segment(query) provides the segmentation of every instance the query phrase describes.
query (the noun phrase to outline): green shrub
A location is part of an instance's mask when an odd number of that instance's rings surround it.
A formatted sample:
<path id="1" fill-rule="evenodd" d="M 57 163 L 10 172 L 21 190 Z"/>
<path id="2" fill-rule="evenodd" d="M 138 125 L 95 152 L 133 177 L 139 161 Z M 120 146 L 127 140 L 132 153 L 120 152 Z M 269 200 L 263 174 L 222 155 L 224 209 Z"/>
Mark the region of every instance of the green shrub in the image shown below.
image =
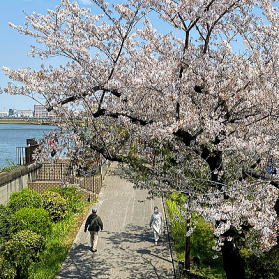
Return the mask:
<path id="1" fill-rule="evenodd" d="M 260 256 L 252 255 L 247 259 L 246 258 L 247 267 L 246 272 L 247 270 L 247 278 L 252 279 L 278 279 L 279 277 L 279 248 L 274 248 L 264 253 Z"/>
<path id="2" fill-rule="evenodd" d="M 28 278 L 28 269 L 31 263 L 39 259 L 39 253 L 44 250 L 45 245 L 45 241 L 43 237 L 31 231 L 27 230 L 24 230 L 17 233 L 8 241 L 1 246 L 1 253 L 4 259 L 3 263 L 8 260 L 12 266 L 16 269 L 18 279 L 19 278 Z M 13 269 L 11 267 L 7 269 L 12 273 Z"/>
<path id="3" fill-rule="evenodd" d="M 40 194 L 33 190 L 29 189 L 26 188 L 18 192 L 16 192 L 12 194 L 8 203 L 8 207 L 15 211 L 16 211 L 21 208 L 25 207 L 34 208 L 38 208 L 42 207 L 42 198 Z"/>
<path id="4" fill-rule="evenodd" d="M 22 208 L 17 211 L 16 211 L 14 215 L 13 226 L 13 231 L 29 230 L 44 236 L 48 235 L 51 231 L 51 220 L 48 213 L 45 209 L 41 208 Z"/>
<path id="5" fill-rule="evenodd" d="M 217 260 L 213 260 L 213 257 L 217 255 L 221 257 L 221 253 L 213 250 L 212 247 L 216 245 L 216 242 L 213 234 L 213 230 L 211 224 L 205 223 L 203 219 L 197 216 L 193 216 L 191 221 L 196 223 L 195 229 L 191 235 L 191 253 L 192 257 L 196 257 L 200 259 L 200 263 L 207 265 L 208 264 L 215 264 Z M 183 205 L 185 200 L 177 194 L 172 194 L 171 199 L 167 199 L 167 205 L 171 221 L 171 229 L 173 237 L 174 237 L 177 251 L 184 254 L 185 236 L 185 225 L 186 227 L 185 218 L 186 213 Z M 179 259 L 183 259 L 184 255 L 180 255 Z"/>
<path id="6" fill-rule="evenodd" d="M 28 279 L 47 279 L 56 278 L 56 275 L 65 259 L 71 246 L 74 239 L 79 226 L 78 224 L 81 218 L 76 218 L 77 214 L 72 213 L 74 212 L 69 212 L 66 217 L 62 220 L 58 222 L 53 224 L 52 234 L 47 238 L 47 243 L 46 248 L 41 254 L 39 262 L 35 262 L 30 266 L 29 271 Z M 84 203 L 82 213 L 79 214 L 79 217 L 84 217 L 84 212 L 87 212 L 92 203 Z"/>
<path id="7" fill-rule="evenodd" d="M 177 255 L 178 260 L 183 260 L 184 258 L 185 238 L 185 226 L 186 224 L 185 219 L 186 218 L 181 215 L 183 214 L 180 209 L 179 202 L 174 199 L 168 199 L 166 202 L 170 218 L 171 232 L 172 235 L 175 241 L 175 248 Z M 171 198 L 175 198 L 173 194 Z"/>
<path id="8" fill-rule="evenodd" d="M 14 279 L 16 275 L 16 270 L 14 266 L 12 265 L 10 261 L 6 259 L 1 255 L 0 256 L 0 279 Z"/>
<path id="9" fill-rule="evenodd" d="M 13 217 L 12 210 L 6 206 L 0 205 L 0 243 L 4 241 L 9 239 L 12 225 Z"/>
<path id="10" fill-rule="evenodd" d="M 194 217 L 197 221 L 196 227 L 192 235 L 191 236 L 191 252 L 193 257 L 198 257 L 200 260 L 201 264 L 208 265 L 215 264 L 218 262 L 221 267 L 222 265 L 222 256 L 221 252 L 217 252 L 212 249 L 212 247 L 216 245 L 216 239 L 214 238 L 213 231 L 211 224 L 205 223 L 203 219 L 200 217 Z M 213 259 L 215 255 L 219 257 L 217 259 Z"/>
<path id="11" fill-rule="evenodd" d="M 69 209 L 74 212 L 78 212 L 78 211 L 83 200 L 83 196 L 81 192 L 79 191 L 77 187 L 70 186 L 68 187 L 53 187 L 47 190 L 49 191 L 59 193 L 67 202 Z"/>
<path id="12" fill-rule="evenodd" d="M 50 216 L 51 219 L 55 222 L 59 221 L 60 220 L 66 216 L 67 210 L 67 201 L 58 193 L 53 192 L 49 191 L 47 191 L 42 194 L 43 200 L 43 208 L 45 208 L 48 212 Z"/>

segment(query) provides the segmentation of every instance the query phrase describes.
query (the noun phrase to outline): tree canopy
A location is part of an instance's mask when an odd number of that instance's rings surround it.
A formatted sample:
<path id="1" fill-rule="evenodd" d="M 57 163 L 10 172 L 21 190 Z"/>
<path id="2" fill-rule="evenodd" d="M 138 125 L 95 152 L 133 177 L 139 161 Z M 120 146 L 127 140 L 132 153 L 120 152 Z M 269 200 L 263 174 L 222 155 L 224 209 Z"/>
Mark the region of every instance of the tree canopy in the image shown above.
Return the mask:
<path id="1" fill-rule="evenodd" d="M 46 60 L 53 56 L 65 57 L 65 64 L 58 67 L 42 65 L 40 69 L 4 69 L 7 75 L 15 82 L 8 85 L 4 92 L 44 98 L 47 109 L 56 113 L 58 124 L 62 129 L 60 135 L 61 149 L 70 141 L 68 156 L 75 158 L 89 158 L 93 152 L 101 153 L 106 159 L 129 164 L 132 177 L 136 180 L 139 186 L 151 188 L 155 192 L 178 190 L 190 196 L 189 206 L 215 225 L 215 234 L 220 238 L 220 242 L 230 241 L 248 229 L 253 229 L 258 233 L 262 249 L 267 249 L 276 244 L 279 208 L 278 195 L 279 182 L 276 175 L 268 174 L 265 167 L 276 164 L 278 153 L 278 122 L 279 18 L 277 1 L 263 0 L 254 1 L 246 0 L 147 0 L 130 0 L 120 4 L 109 4 L 101 0 L 92 0 L 92 9 L 80 8 L 76 2 L 62 0 L 56 10 L 48 10 L 45 15 L 34 13 L 26 17 L 26 25 L 20 26 L 10 25 L 23 34 L 34 37 L 37 43 L 31 50 L 31 54 Z M 45 146 L 45 154 L 49 154 L 49 147 Z"/>

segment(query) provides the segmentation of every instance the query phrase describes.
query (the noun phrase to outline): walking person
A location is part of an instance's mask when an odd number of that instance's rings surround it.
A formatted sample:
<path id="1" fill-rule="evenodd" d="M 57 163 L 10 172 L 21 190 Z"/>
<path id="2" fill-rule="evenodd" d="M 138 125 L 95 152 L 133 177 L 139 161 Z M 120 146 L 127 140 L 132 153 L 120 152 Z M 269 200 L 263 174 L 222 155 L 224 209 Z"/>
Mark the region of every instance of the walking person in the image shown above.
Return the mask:
<path id="1" fill-rule="evenodd" d="M 158 208 L 156 205 L 154 208 L 154 211 L 151 216 L 150 222 L 150 226 L 153 230 L 154 234 L 154 237 L 155 245 L 157 245 L 159 239 L 161 234 L 162 228 L 162 213 L 160 213 Z"/>
<path id="2" fill-rule="evenodd" d="M 95 208 L 92 209 L 92 214 L 89 215 L 86 221 L 84 231 L 85 232 L 88 230 L 90 233 L 91 252 L 97 252 L 98 233 L 101 230 L 103 230 L 103 223 L 101 219 L 97 214 L 97 209 Z"/>

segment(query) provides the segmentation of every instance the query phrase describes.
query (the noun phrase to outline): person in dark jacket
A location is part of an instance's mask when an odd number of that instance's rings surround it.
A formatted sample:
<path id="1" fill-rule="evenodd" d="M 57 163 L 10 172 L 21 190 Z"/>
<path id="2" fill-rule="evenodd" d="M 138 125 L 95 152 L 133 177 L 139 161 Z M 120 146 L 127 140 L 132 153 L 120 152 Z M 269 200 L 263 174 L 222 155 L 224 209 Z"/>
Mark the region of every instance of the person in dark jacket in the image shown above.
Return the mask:
<path id="1" fill-rule="evenodd" d="M 98 233 L 101 230 L 103 230 L 103 223 L 101 219 L 97 214 L 97 209 L 95 208 L 92 209 L 92 214 L 89 215 L 86 221 L 84 231 L 85 232 L 88 230 L 90 233 L 91 250 L 92 252 L 96 252 L 97 251 Z"/>

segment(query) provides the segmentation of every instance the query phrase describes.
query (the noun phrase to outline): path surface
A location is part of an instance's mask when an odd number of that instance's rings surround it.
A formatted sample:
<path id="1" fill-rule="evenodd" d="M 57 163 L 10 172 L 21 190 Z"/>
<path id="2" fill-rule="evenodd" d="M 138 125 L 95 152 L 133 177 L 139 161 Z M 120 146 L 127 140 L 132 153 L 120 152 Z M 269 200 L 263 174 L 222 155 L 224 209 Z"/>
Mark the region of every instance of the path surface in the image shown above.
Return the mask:
<path id="1" fill-rule="evenodd" d="M 89 233 L 83 233 L 84 223 L 80 230 L 65 262 L 62 267 L 57 279 L 146 279 L 173 279 L 172 264 L 166 235 L 155 247 L 153 240 L 153 234 L 150 230 L 149 225 L 150 216 L 153 210 L 154 205 L 158 206 L 162 212 L 162 203 L 160 199 L 155 200 L 149 200 L 145 191 L 133 189 L 133 185 L 129 182 L 121 178 L 116 174 L 115 165 L 104 180 L 104 185 L 98 206 L 98 215 L 102 218 L 104 225 L 104 231 L 99 233 L 98 252 L 93 254 L 90 250 Z"/>

